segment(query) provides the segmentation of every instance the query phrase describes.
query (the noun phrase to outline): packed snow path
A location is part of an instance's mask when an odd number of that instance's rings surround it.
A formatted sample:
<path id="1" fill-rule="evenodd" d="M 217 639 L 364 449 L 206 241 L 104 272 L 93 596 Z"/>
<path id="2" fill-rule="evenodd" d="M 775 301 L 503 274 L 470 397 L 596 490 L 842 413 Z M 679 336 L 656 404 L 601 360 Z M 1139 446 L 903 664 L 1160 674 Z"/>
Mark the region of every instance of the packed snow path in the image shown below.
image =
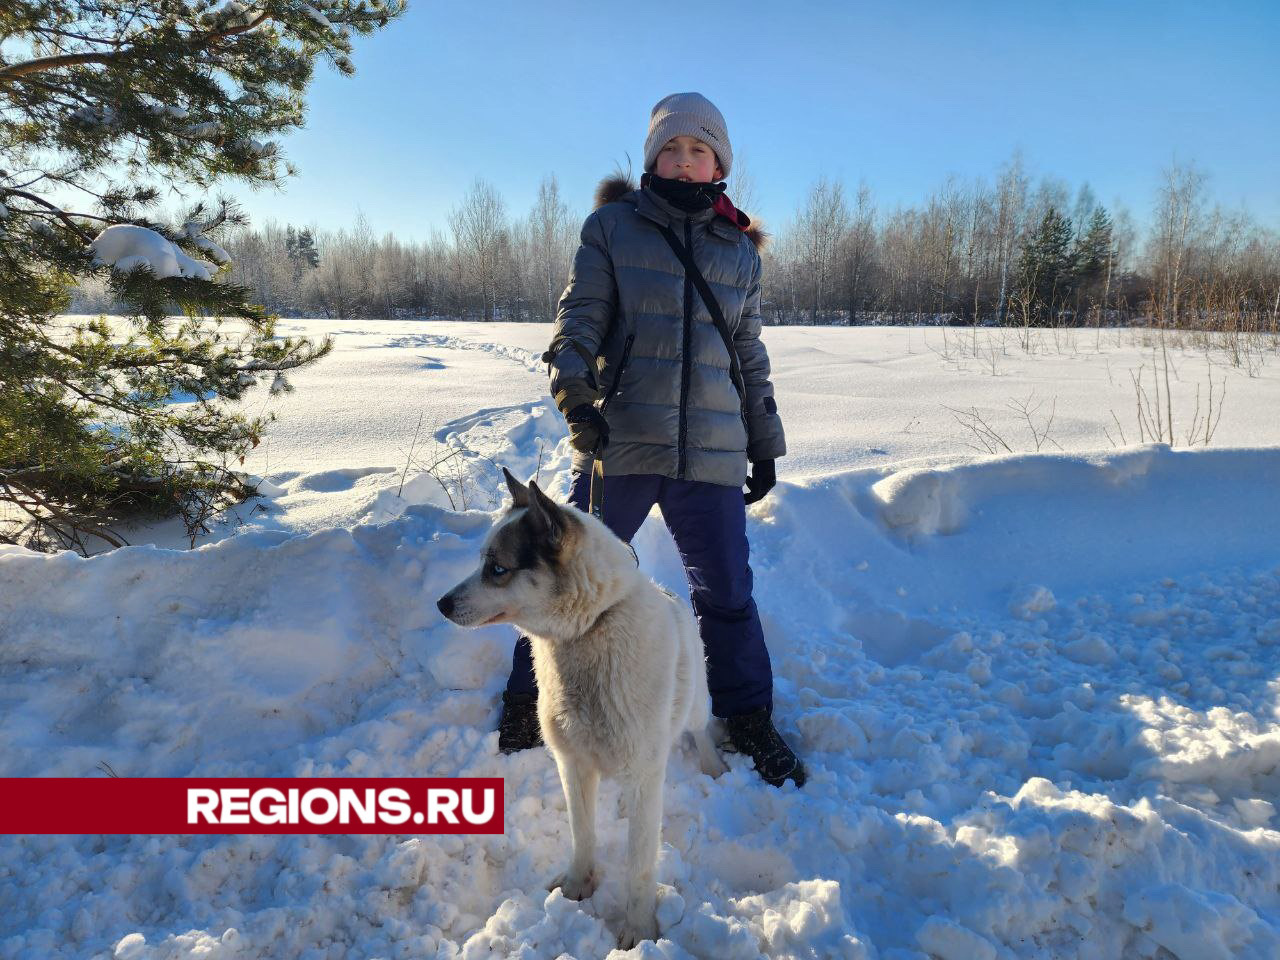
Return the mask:
<path id="1" fill-rule="evenodd" d="M 777 676 L 776 717 L 808 761 L 812 779 L 803 790 L 769 788 L 736 756 L 720 781 L 698 775 L 691 756 L 672 754 L 659 870 L 662 938 L 632 957 L 1097 958 L 1272 958 L 1280 954 L 1280 725 L 1279 449 L 1176 450 L 1150 446 L 1123 450 L 889 463 L 783 483 L 749 514 L 757 592 Z M 543 750 L 501 758 L 492 729 L 514 635 L 507 626 L 464 632 L 439 618 L 434 600 L 473 567 L 501 487 L 494 462 L 546 479 L 562 495 L 568 478 L 563 426 L 545 401 L 473 394 L 471 408 L 432 431 L 433 441 L 454 443 L 484 510 L 449 510 L 436 478 L 410 475 L 398 494 L 392 466 L 273 473 L 274 506 L 195 552 L 136 546 L 87 560 L 0 548 L 0 767 L 6 776 L 143 776 L 503 776 L 507 787 L 505 837 L 0 837 L 0 957 L 601 957 L 609 954 L 620 912 L 624 828 L 612 785 L 601 788 L 603 888 L 581 905 L 543 889 L 562 865 L 568 827 L 555 767 Z M 288 503 L 361 491 L 360 522 L 298 535 L 288 528 Z M 635 540 L 644 569 L 677 591 L 685 588 L 671 538 L 654 515 Z M 506 368 L 538 374 L 520 354 L 478 350 Z"/>

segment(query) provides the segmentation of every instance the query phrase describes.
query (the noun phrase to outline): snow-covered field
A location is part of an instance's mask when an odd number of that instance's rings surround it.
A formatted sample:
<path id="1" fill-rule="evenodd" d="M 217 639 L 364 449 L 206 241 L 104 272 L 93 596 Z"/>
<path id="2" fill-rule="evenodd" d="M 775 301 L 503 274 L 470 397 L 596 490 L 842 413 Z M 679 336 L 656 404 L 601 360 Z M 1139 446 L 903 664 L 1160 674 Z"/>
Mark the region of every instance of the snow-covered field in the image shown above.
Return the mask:
<path id="1" fill-rule="evenodd" d="M 1010 335 L 912 329 L 766 328 L 789 446 L 776 490 L 749 512 L 757 594 L 777 677 L 775 716 L 810 766 L 806 788 L 774 790 L 732 755 L 730 774 L 712 782 L 682 753 L 671 757 L 659 873 L 661 939 L 630 956 L 730 958 L 1277 958 L 1280 943 L 1280 355 L 1246 371 L 1186 347 L 1169 349 L 1175 446 L 1138 445 L 1132 370 L 1151 381 L 1152 346 L 1130 331 L 1040 334 L 1029 353 Z M 267 478 L 262 499 L 235 509 L 191 552 L 172 523 L 130 533 L 135 546 L 87 559 L 0 547 L 0 776 L 127 776 L 500 776 L 506 779 L 506 836 L 0 837 L 0 957 L 603 958 L 615 940 L 625 823 L 613 814 L 618 791 L 602 787 L 603 887 L 581 905 L 543 889 L 564 860 L 568 825 L 554 765 L 543 750 L 502 758 L 492 728 L 515 633 L 507 626 L 465 632 L 440 618 L 433 603 L 469 569 L 500 505 L 500 465 L 566 490 L 567 446 L 538 358 L 550 328 L 538 325 L 300 321 L 282 326 L 337 336 L 335 354 L 294 377 L 297 393 L 268 401 L 280 419 L 246 468 Z M 685 590 L 676 551 L 656 514 L 635 540 L 642 567 L 673 590 Z M 1220 421 L 1210 446 L 1185 447 L 1197 404 L 1205 416 L 1210 372 Z M 981 417 L 1000 456 L 984 451 L 970 410 Z"/>

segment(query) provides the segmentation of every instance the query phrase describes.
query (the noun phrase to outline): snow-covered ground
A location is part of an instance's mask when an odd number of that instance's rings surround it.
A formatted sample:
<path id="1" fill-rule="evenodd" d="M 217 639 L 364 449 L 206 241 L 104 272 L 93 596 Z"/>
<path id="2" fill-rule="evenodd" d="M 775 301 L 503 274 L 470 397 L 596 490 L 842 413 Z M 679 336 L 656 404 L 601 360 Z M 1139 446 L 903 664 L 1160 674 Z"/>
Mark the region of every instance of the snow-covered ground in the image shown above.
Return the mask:
<path id="1" fill-rule="evenodd" d="M 700 776 L 691 757 L 672 754 L 659 871 L 661 941 L 632 951 L 638 957 L 1046 958 L 1273 958 L 1280 955 L 1280 475 L 1280 355 L 1246 371 L 1188 347 L 1169 350 L 1175 446 L 1138 445 L 1132 370 L 1151 381 L 1152 346 L 1130 331 L 1040 334 L 1029 353 L 1006 334 L 913 329 L 766 328 L 789 446 L 776 490 L 749 512 L 757 594 L 777 677 L 775 716 L 810 766 L 804 790 L 768 788 L 737 756 L 719 781 Z M 565 492 L 568 449 L 537 358 L 550 328 L 538 325 L 300 321 L 285 326 L 338 337 L 334 354 L 293 378 L 298 392 L 266 401 L 280 419 L 246 468 L 267 478 L 262 499 L 235 509 L 191 552 L 172 523 L 130 533 L 135 546 L 87 559 L 0 548 L 0 776 L 345 775 L 505 777 L 506 836 L 0 837 L 0 957 L 604 957 L 619 919 L 623 833 L 614 787 L 601 788 L 603 887 L 582 905 L 543 888 L 563 864 L 568 826 L 555 769 L 545 751 L 499 757 L 492 728 L 514 636 L 509 626 L 465 632 L 440 618 L 433 603 L 469 569 L 500 504 L 500 464 Z M 642 567 L 673 590 L 685 589 L 674 546 L 656 514 L 635 540 Z M 1197 400 L 1204 417 L 1211 371 L 1219 423 L 1210 446 L 1185 447 Z M 977 437 L 979 414 L 997 457 Z"/>

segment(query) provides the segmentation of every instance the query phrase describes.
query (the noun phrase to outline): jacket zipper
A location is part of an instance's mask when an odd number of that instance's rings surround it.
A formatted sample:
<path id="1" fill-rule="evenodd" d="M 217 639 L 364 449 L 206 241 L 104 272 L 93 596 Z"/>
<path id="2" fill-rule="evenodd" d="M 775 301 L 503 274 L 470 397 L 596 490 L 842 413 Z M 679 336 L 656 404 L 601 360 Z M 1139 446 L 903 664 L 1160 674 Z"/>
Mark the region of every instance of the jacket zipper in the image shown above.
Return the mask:
<path id="1" fill-rule="evenodd" d="M 619 386 L 629 360 L 630 353 L 635 336 L 634 332 L 626 337 L 618 370 L 601 404 L 601 413 L 607 408 Z"/>
<path id="2" fill-rule="evenodd" d="M 684 479 L 686 466 L 687 423 L 687 409 L 691 375 L 692 305 L 692 282 L 686 269 L 684 283 L 684 310 L 681 391 L 679 414 L 678 455 L 678 479 Z M 685 246 L 689 253 L 689 257 L 693 257 L 691 230 L 691 222 L 685 217 Z"/>

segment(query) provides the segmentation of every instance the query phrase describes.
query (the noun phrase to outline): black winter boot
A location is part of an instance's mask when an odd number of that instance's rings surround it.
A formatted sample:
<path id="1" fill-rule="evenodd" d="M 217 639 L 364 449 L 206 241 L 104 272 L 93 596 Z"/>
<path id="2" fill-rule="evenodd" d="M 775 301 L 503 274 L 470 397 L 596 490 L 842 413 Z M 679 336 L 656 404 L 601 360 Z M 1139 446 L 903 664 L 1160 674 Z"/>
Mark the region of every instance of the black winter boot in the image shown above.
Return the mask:
<path id="1" fill-rule="evenodd" d="M 755 712 L 739 716 L 726 718 L 725 722 L 729 737 L 729 745 L 738 752 L 750 756 L 753 760 L 757 771 L 767 783 L 779 787 L 789 778 L 800 788 L 806 781 L 806 774 L 802 764 L 773 725 L 769 708 L 762 708 Z"/>
<path id="2" fill-rule="evenodd" d="M 537 711 L 537 700 L 532 694 L 513 694 L 504 690 L 502 695 L 503 705 L 498 725 L 499 737 L 499 751 L 504 754 L 511 754 L 538 746 L 543 743 Z"/>

